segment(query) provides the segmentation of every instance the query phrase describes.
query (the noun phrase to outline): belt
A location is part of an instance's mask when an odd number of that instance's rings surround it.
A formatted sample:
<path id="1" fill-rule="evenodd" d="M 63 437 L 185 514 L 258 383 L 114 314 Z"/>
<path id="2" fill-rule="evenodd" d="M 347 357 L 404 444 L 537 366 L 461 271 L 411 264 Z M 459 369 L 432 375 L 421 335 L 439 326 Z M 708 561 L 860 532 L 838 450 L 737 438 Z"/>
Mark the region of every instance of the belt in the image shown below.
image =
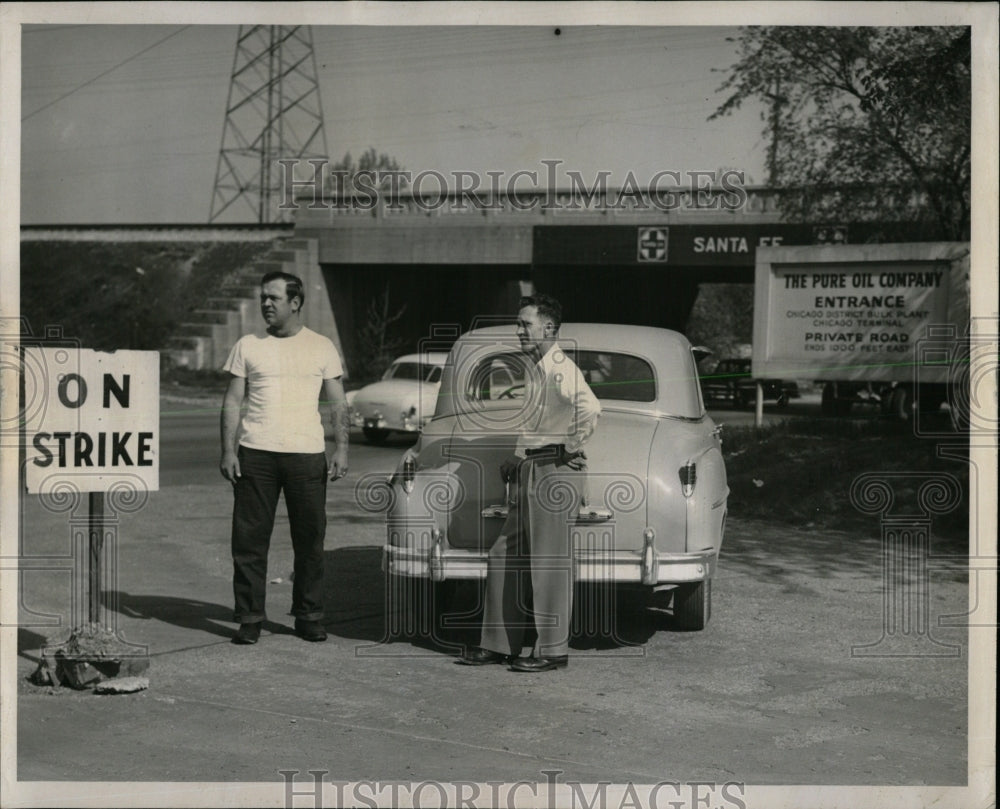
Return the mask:
<path id="1" fill-rule="evenodd" d="M 525 449 L 525 454 L 526 458 L 540 457 L 551 458 L 556 458 L 562 455 L 565 450 L 565 444 L 549 444 L 536 448 L 529 448 Z"/>

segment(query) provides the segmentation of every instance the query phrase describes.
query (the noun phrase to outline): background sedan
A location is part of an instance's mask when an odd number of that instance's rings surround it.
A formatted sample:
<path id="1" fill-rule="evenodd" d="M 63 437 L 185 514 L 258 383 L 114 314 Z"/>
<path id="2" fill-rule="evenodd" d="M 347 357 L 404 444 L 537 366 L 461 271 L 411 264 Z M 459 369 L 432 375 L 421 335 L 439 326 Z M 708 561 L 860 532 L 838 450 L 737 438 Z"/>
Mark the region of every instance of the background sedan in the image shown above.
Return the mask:
<path id="1" fill-rule="evenodd" d="M 365 439 L 371 443 L 382 443 L 393 431 L 417 435 L 434 413 L 443 368 L 447 355 L 441 351 L 401 356 L 392 363 L 379 381 L 347 394 L 353 426 L 362 428 Z"/>

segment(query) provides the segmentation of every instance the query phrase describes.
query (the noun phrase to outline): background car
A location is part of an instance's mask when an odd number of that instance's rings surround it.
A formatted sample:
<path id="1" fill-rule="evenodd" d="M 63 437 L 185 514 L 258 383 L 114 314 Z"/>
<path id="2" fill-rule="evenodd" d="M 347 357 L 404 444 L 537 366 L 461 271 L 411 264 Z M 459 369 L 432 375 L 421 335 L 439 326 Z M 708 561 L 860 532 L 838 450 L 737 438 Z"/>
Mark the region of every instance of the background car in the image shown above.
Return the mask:
<path id="1" fill-rule="evenodd" d="M 728 489 L 718 429 L 703 408 L 693 348 L 681 334 L 663 329 L 617 325 L 565 324 L 560 329 L 560 346 L 577 363 L 603 407 L 597 429 L 585 446 L 588 462 L 587 489 L 571 526 L 578 582 L 672 592 L 673 619 L 679 628 L 702 629 L 710 618 L 711 586 L 725 527 Z M 513 452 L 520 426 L 538 416 L 537 401 L 525 384 L 527 356 L 520 350 L 513 327 L 495 327 L 471 331 L 455 342 L 444 371 L 436 412 L 414 447 L 406 452 L 390 481 L 384 561 L 392 593 L 415 592 L 414 582 L 434 582 L 434 588 L 456 581 L 485 579 L 488 552 L 507 517 L 509 492 L 498 473 L 501 462 Z"/>
<path id="2" fill-rule="evenodd" d="M 418 434 L 434 412 L 443 368 L 447 355 L 444 351 L 403 355 L 392 362 L 380 380 L 355 391 L 348 392 L 347 397 L 353 427 L 361 427 L 366 440 L 372 443 L 383 443 L 392 432 Z"/>
<path id="3" fill-rule="evenodd" d="M 752 407 L 756 400 L 756 384 L 761 381 L 764 401 L 774 400 L 780 408 L 786 406 L 791 398 L 800 398 L 800 393 L 796 382 L 777 379 L 767 379 L 757 380 L 752 377 L 752 362 L 750 358 L 730 358 L 720 360 L 711 374 L 701 376 L 700 381 L 704 399 L 708 401 L 727 401 L 738 407 Z"/>

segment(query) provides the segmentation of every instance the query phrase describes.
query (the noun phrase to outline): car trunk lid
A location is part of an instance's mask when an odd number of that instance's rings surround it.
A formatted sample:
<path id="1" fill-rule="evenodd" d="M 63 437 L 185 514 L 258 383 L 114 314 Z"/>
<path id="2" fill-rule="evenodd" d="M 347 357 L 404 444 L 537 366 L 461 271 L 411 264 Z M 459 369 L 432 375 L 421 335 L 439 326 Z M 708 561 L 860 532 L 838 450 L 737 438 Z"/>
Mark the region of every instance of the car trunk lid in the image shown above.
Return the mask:
<path id="1" fill-rule="evenodd" d="M 588 459 L 588 473 L 577 525 L 585 538 L 588 526 L 614 524 L 617 548 L 640 549 L 646 518 L 645 497 L 649 448 L 656 426 L 655 420 L 645 416 L 610 411 L 603 414 L 597 429 L 584 448 Z M 514 454 L 517 435 L 493 433 L 488 435 L 463 437 L 456 431 L 453 435 L 447 458 L 441 459 L 460 481 L 461 496 L 456 499 L 449 514 L 446 536 L 452 547 L 474 550 L 486 550 L 496 541 L 507 514 L 507 490 L 498 470 L 504 460 Z"/>

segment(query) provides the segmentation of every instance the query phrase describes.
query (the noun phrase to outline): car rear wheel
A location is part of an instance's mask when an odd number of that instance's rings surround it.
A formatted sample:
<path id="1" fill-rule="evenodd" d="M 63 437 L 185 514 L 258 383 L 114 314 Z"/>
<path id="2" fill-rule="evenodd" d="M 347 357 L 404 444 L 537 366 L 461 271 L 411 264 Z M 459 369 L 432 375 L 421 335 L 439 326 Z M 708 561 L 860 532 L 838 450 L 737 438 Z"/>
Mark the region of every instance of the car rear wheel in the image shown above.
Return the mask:
<path id="1" fill-rule="evenodd" d="M 386 618 L 386 635 L 388 639 L 408 639 L 422 637 L 430 633 L 425 611 L 423 607 L 427 600 L 428 584 L 425 579 L 405 576 L 389 575 L 386 580 L 385 614 Z"/>
<path id="2" fill-rule="evenodd" d="M 365 427 L 363 430 L 363 434 L 367 442 L 372 444 L 379 445 L 384 444 L 390 432 L 389 430 Z"/>
<path id="3" fill-rule="evenodd" d="M 457 588 L 456 581 L 432 582 L 424 578 L 390 575 L 387 580 L 386 617 L 387 637 L 406 639 L 439 639 L 444 635 L 443 617 L 454 600 Z"/>
<path id="4" fill-rule="evenodd" d="M 709 620 L 711 611 L 711 579 L 701 582 L 681 584 L 674 589 L 673 604 L 673 622 L 676 628 L 687 631 L 699 631 L 705 628 Z"/>

